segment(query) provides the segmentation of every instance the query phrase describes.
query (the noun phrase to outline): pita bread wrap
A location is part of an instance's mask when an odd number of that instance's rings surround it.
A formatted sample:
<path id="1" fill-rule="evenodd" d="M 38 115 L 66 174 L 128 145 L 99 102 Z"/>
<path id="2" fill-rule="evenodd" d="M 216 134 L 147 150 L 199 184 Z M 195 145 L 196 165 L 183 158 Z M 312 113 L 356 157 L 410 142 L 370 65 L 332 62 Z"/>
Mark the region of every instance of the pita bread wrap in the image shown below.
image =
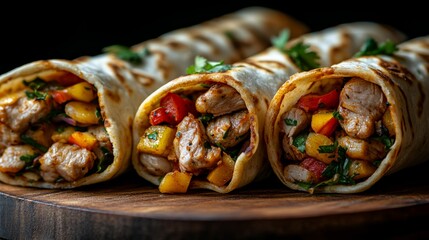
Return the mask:
<path id="1" fill-rule="evenodd" d="M 0 76 L 0 180 L 7 184 L 45 188 L 71 188 L 101 182 L 114 178 L 130 168 L 132 145 L 132 122 L 138 106 L 146 96 L 171 79 L 185 73 L 186 67 L 192 63 L 196 55 L 222 60 L 229 63 L 256 53 L 266 48 L 270 43 L 270 38 L 285 28 L 290 28 L 295 37 L 307 31 L 306 27 L 298 21 L 274 10 L 256 7 L 251 7 L 187 28 L 179 29 L 165 34 L 155 39 L 146 41 L 124 50 L 122 46 L 109 47 L 111 52 L 92 57 L 82 57 L 72 61 L 57 59 L 36 61 L 17 68 Z"/>
<path id="2" fill-rule="evenodd" d="M 391 56 L 387 55 L 364 56 L 347 60 L 333 66 L 304 72 L 291 76 L 290 80 L 281 87 L 270 104 L 266 120 L 266 137 L 270 163 L 276 174 L 283 184 L 290 188 L 302 191 L 332 193 L 355 193 L 364 191 L 372 187 L 384 176 L 426 161 L 429 153 L 427 134 L 429 125 L 428 118 L 429 111 L 427 97 L 429 93 L 429 37 L 425 36 L 410 40 L 397 46 L 399 50 Z M 324 95 L 337 88 L 337 102 L 331 106 L 325 106 L 325 110 L 307 111 L 312 117 L 311 121 L 300 127 L 303 111 L 308 105 L 309 96 Z M 333 128 L 334 133 L 328 134 L 320 129 L 320 125 L 328 126 L 327 120 L 322 120 L 323 116 L 333 115 L 333 111 L 337 113 L 338 124 Z M 283 124 L 285 119 L 294 116 L 297 121 L 294 127 L 302 129 L 292 133 L 291 127 L 286 131 Z M 300 151 L 292 150 L 302 145 L 296 139 L 304 135 L 305 148 Z M 315 151 L 315 147 L 323 151 Z"/>
<path id="3" fill-rule="evenodd" d="M 300 70 L 290 57 L 277 48 L 271 47 L 262 52 L 232 65 L 231 70 L 226 66 L 216 66 L 223 71 L 192 74 L 175 79 L 160 88 L 143 101 L 138 110 L 133 123 L 134 138 L 133 165 L 140 176 L 156 185 L 162 193 L 185 192 L 189 189 L 201 188 L 208 189 L 221 193 L 227 193 L 244 186 L 259 178 L 263 178 L 270 169 L 267 159 L 266 150 L 263 138 L 263 129 L 266 112 L 270 101 L 279 87 L 294 73 Z M 354 22 L 356 23 L 343 24 L 318 32 L 309 33 L 287 43 L 286 48 L 293 47 L 303 43 L 310 45 L 310 49 L 319 54 L 322 66 L 328 66 L 335 62 L 351 57 L 369 36 L 381 40 L 389 39 L 399 42 L 405 38 L 401 33 L 386 26 L 368 22 Z M 189 107 L 176 107 L 185 105 Z"/>

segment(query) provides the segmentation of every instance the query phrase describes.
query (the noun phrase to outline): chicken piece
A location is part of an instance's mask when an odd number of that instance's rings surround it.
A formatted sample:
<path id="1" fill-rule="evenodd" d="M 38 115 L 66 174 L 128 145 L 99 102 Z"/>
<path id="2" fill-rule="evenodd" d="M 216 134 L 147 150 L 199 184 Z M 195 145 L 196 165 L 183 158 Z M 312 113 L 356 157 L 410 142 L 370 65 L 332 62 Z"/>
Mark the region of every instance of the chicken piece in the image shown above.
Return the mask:
<path id="1" fill-rule="evenodd" d="M 198 97 L 195 104 L 197 111 L 201 113 L 209 113 L 216 117 L 222 115 L 241 110 L 246 108 L 245 104 L 239 93 L 233 88 L 229 86 L 222 84 L 214 84 L 209 90 Z"/>
<path id="2" fill-rule="evenodd" d="M 173 171 L 173 165 L 171 161 L 164 157 L 145 153 L 140 153 L 139 158 L 140 163 L 147 169 L 150 174 L 157 176 L 163 176 L 169 172 Z"/>
<path id="3" fill-rule="evenodd" d="M 376 160 L 383 159 L 387 154 L 385 145 L 382 142 L 374 140 L 365 141 L 365 140 L 354 138 L 349 136 L 339 137 L 337 141 L 339 145 L 347 148 L 346 155 L 353 159 L 359 159 L 368 161 L 372 162 Z"/>
<path id="4" fill-rule="evenodd" d="M 0 124 L 0 146 L 3 146 L 16 145 L 20 143 L 20 138 L 19 134 L 15 132 L 6 125 L 1 123 Z"/>
<path id="5" fill-rule="evenodd" d="M 189 114 L 178 124 L 177 129 L 176 136 L 173 142 L 174 150 L 179 161 L 179 166 L 181 171 L 186 171 L 197 175 L 204 170 L 215 167 L 218 161 L 221 160 L 221 148 L 211 146 L 206 136 L 203 124 L 191 114 Z"/>
<path id="6" fill-rule="evenodd" d="M 21 156 L 30 155 L 34 155 L 38 152 L 35 149 L 28 145 L 19 145 L 17 146 L 10 146 L 5 149 L 2 156 L 0 158 L 0 172 L 9 173 L 15 173 L 20 171 L 25 167 L 26 163 L 25 161 L 21 160 Z"/>
<path id="7" fill-rule="evenodd" d="M 209 122 L 207 126 L 207 132 L 208 137 L 213 144 L 219 145 L 225 148 L 232 147 L 236 145 L 244 139 L 244 135 L 249 132 L 250 127 L 250 123 L 248 111 L 244 110 L 233 114 L 224 115 L 217 118 Z"/>
<path id="8" fill-rule="evenodd" d="M 42 118 L 48 115 L 52 108 L 52 100 L 48 97 L 44 100 L 30 99 L 26 97 L 22 97 L 17 101 L 12 104 L 0 107 L 0 121 L 3 122 L 10 127 L 13 131 L 21 133 L 29 127 L 29 125 L 36 122 Z"/>
<path id="9" fill-rule="evenodd" d="M 95 154 L 88 150 L 80 147 L 76 145 L 71 145 L 58 142 L 52 145 L 49 149 L 39 160 L 40 164 L 41 174 L 43 178 L 46 182 L 54 182 L 60 177 L 64 178 L 68 182 L 75 181 L 83 177 L 93 166 L 96 159 Z"/>
<path id="10" fill-rule="evenodd" d="M 287 137 L 293 137 L 299 133 L 303 130 L 310 124 L 311 120 L 311 115 L 303 110 L 299 108 L 292 108 L 292 109 L 282 115 L 281 131 L 285 133 Z"/>
<path id="11" fill-rule="evenodd" d="M 339 122 L 348 135 L 362 139 L 367 138 L 373 134 L 375 130 L 375 122 L 381 119 L 387 107 L 386 103 L 386 99 L 380 87 L 373 83 L 358 78 L 354 78 L 346 83 L 340 94 L 339 112 L 343 119 Z"/>
<path id="12" fill-rule="evenodd" d="M 88 132 L 95 136 L 100 146 L 101 147 L 105 147 L 110 150 L 112 150 L 112 144 L 110 140 L 110 138 L 107 131 L 104 126 L 92 126 L 88 128 Z"/>
<path id="13" fill-rule="evenodd" d="M 313 174 L 308 170 L 304 167 L 299 165 L 293 164 L 289 164 L 291 165 L 287 165 L 284 169 L 284 173 L 285 179 L 291 182 L 300 182 L 311 183 L 315 180 Z"/>

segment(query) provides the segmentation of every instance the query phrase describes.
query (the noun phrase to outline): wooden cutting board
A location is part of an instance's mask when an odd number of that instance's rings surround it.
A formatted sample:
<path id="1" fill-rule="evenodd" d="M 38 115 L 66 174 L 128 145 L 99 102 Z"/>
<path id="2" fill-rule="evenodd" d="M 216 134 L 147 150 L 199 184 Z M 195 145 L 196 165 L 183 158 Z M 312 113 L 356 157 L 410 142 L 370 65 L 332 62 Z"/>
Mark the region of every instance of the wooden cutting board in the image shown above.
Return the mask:
<path id="1" fill-rule="evenodd" d="M 229 194 L 221 194 L 204 190 L 196 190 L 183 194 L 160 194 L 157 189 L 132 172 L 112 181 L 71 190 L 54 190 L 27 188 L 0 184 L 0 238 L 13 239 L 225 239 L 296 238 L 303 239 L 362 238 L 379 234 L 386 238 L 400 238 L 429 237 L 429 231 L 426 224 L 429 213 L 429 163 L 416 167 L 407 169 L 393 175 L 385 177 L 366 193 L 344 195 L 338 194 L 320 194 L 316 195 L 288 190 L 274 177 L 265 181 L 252 184 Z"/>

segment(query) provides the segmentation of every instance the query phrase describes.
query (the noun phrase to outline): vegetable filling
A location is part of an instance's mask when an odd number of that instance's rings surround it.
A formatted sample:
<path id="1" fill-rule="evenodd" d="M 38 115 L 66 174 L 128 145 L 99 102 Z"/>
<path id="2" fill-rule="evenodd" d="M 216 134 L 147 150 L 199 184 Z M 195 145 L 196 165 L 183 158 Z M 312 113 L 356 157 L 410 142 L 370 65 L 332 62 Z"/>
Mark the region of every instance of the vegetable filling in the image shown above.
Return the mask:
<path id="1" fill-rule="evenodd" d="M 161 192 L 186 192 L 192 178 L 197 178 L 221 187 L 225 185 L 232 179 L 235 161 L 239 155 L 249 145 L 250 129 L 249 113 L 239 93 L 233 88 L 223 84 L 208 82 L 200 85 L 200 89 L 185 92 L 167 93 L 160 101 L 160 105 L 150 112 L 149 120 L 151 125 L 144 132 L 137 146 L 140 162 L 150 174 L 161 177 L 159 188 Z"/>
<path id="2" fill-rule="evenodd" d="M 98 101 L 96 88 L 75 75 L 67 72 L 60 71 L 42 75 L 30 80 L 24 80 L 16 85 L 15 91 L 0 98 L 0 172 L 8 174 L 12 177 L 23 178 L 28 181 L 43 181 L 52 183 L 61 182 L 71 182 L 76 181 L 90 174 L 103 172 L 113 161 L 112 144 L 105 128 L 101 110 Z"/>
<path id="3" fill-rule="evenodd" d="M 286 166 L 283 171 L 286 179 L 308 190 L 327 185 L 352 185 L 365 180 L 374 173 L 389 151 L 395 140 L 395 133 L 394 124 L 391 114 L 391 107 L 381 89 L 378 85 L 359 78 L 343 79 L 342 87 L 312 93 L 302 96 L 294 106 L 282 115 L 281 130 L 280 134 L 284 159 Z"/>

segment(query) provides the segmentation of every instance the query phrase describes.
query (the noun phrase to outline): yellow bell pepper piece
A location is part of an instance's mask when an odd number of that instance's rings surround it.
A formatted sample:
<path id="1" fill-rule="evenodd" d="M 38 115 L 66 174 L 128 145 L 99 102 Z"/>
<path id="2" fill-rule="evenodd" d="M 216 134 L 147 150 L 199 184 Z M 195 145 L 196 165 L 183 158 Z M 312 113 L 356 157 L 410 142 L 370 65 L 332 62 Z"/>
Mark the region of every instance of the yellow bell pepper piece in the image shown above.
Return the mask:
<path id="1" fill-rule="evenodd" d="M 86 102 L 90 102 L 96 98 L 97 94 L 92 85 L 87 82 L 82 82 L 71 86 L 65 89 L 66 92 L 75 100 Z"/>
<path id="2" fill-rule="evenodd" d="M 327 164 L 331 163 L 332 161 L 336 159 L 336 151 L 335 151 L 331 153 L 320 153 L 319 150 L 320 146 L 322 146 L 333 145 L 334 143 L 331 139 L 326 136 L 322 134 L 313 133 L 309 133 L 305 145 L 305 149 L 307 154 L 312 157 Z"/>
<path id="3" fill-rule="evenodd" d="M 349 176 L 354 178 L 352 179 L 356 180 L 366 178 L 370 176 L 376 171 L 376 167 L 370 163 L 366 161 L 359 160 L 355 160 L 350 164 L 349 171 Z"/>
<path id="4" fill-rule="evenodd" d="M 80 123 L 87 124 L 98 124 L 100 119 L 97 115 L 97 106 L 94 104 L 82 102 L 74 101 L 73 101 L 66 104 L 64 109 L 66 114 L 76 121 Z"/>
<path id="5" fill-rule="evenodd" d="M 210 182 L 218 186 L 222 186 L 226 184 L 227 182 L 231 180 L 233 175 L 235 162 L 234 161 L 228 154 L 224 153 L 223 152 L 222 158 L 222 162 L 214 169 L 208 174 L 207 179 Z"/>
<path id="6" fill-rule="evenodd" d="M 167 156 L 172 145 L 173 141 L 175 137 L 176 130 L 167 126 L 157 125 L 155 126 L 151 126 L 146 129 L 137 146 L 137 148 L 139 151 L 156 155 Z"/>
<path id="7" fill-rule="evenodd" d="M 182 172 L 177 171 L 173 171 L 166 174 L 161 182 L 159 186 L 159 191 L 162 193 L 183 193 L 187 192 L 188 187 L 190 183 L 192 177 L 190 174 Z"/>
<path id="8" fill-rule="evenodd" d="M 97 140 L 95 136 L 88 132 L 82 132 L 76 131 L 72 133 L 69 138 L 69 142 L 75 144 L 79 146 L 87 149 L 90 150 L 94 149 L 97 143 Z"/>
<path id="9" fill-rule="evenodd" d="M 317 134 L 329 121 L 329 120 L 333 118 L 333 112 L 320 112 L 322 113 L 317 113 L 313 115 L 312 114 L 311 127 Z"/>

